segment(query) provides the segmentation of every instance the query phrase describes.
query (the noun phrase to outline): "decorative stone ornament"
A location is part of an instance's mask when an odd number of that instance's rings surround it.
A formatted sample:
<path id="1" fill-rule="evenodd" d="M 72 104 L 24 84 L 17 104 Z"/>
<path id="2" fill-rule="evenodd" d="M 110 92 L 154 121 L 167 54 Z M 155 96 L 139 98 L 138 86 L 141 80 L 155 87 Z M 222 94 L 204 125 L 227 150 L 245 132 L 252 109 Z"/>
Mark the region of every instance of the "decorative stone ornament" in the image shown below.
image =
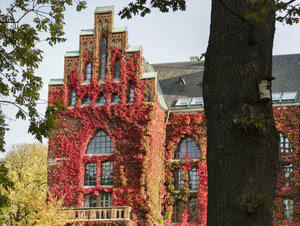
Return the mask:
<path id="1" fill-rule="evenodd" d="M 269 101 L 271 100 L 271 96 L 270 81 L 266 80 L 261 80 L 258 84 L 259 90 L 260 100 Z"/>

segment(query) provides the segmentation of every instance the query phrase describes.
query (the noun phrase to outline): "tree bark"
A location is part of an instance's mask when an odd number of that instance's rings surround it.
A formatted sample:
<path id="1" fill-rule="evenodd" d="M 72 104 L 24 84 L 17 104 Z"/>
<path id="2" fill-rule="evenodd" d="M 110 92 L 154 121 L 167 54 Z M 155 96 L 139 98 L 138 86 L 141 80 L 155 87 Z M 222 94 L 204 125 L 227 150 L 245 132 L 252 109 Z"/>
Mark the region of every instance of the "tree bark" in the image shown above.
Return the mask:
<path id="1" fill-rule="evenodd" d="M 275 192 L 275 187 L 279 157 L 279 151 L 278 146 L 279 140 L 274 121 L 271 101 L 261 101 L 259 97 L 258 82 L 265 79 L 272 79 L 272 50 L 275 27 L 275 14 L 273 10 L 273 0 L 264 0 L 267 10 L 264 20 L 257 22 L 253 19 L 243 19 L 250 4 L 248 0 L 212 0 L 212 7 L 209 44 L 206 54 L 203 84 L 204 99 L 207 124 L 207 153 L 208 175 L 208 226 L 242 226 L 246 225 L 253 226 L 265 226 L 272 225 L 272 212 L 271 205 Z M 239 119 L 249 122 L 244 124 Z"/>

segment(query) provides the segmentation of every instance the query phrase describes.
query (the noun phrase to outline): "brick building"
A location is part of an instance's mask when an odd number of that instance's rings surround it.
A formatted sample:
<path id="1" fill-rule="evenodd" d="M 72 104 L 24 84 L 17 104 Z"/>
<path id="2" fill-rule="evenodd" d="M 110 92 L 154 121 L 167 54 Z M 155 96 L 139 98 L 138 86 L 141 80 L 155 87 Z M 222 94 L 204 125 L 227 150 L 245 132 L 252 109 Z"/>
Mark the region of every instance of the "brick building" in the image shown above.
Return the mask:
<path id="1" fill-rule="evenodd" d="M 65 54 L 64 78 L 51 80 L 49 86 L 49 106 L 59 99 L 69 107 L 59 116 L 57 129 L 51 133 L 49 141 L 49 190 L 59 197 L 64 197 L 65 205 L 73 208 L 72 221 L 84 221 L 97 224 L 140 225 L 178 224 L 187 225 L 206 225 L 207 197 L 206 138 L 202 91 L 198 85 L 202 80 L 204 63 L 193 57 L 187 62 L 150 65 L 142 56 L 142 46 L 128 46 L 127 27 L 113 27 L 113 7 L 96 7 L 94 17 L 94 28 L 81 30 L 80 35 L 79 51 L 70 51 Z M 281 139 L 281 170 L 278 177 L 276 202 L 277 208 L 273 218 L 279 225 L 284 221 L 299 222 L 299 160 L 299 145 L 300 63 L 300 55 L 274 56 L 273 76 L 277 78 L 273 83 L 273 91 L 274 113 Z"/>

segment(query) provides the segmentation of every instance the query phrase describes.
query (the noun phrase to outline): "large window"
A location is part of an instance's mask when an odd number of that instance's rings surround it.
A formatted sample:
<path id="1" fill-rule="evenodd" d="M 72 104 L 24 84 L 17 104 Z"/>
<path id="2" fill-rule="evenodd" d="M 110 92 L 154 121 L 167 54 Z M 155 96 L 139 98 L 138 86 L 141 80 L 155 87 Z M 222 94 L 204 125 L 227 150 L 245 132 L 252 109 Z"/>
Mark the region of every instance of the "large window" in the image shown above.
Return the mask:
<path id="1" fill-rule="evenodd" d="M 113 185 L 113 162 L 111 161 L 106 161 L 101 164 L 101 185 Z"/>
<path id="2" fill-rule="evenodd" d="M 110 138 L 105 132 L 101 131 L 99 131 L 93 138 L 90 142 L 87 149 L 87 154 L 113 154 L 113 147 L 112 142 Z"/>
<path id="3" fill-rule="evenodd" d="M 96 184 L 96 163 L 88 163 L 85 165 L 85 169 L 84 184 L 86 186 L 95 186 Z"/>
<path id="4" fill-rule="evenodd" d="M 100 74 L 102 79 L 104 79 L 105 75 L 106 58 L 106 50 L 107 42 L 105 38 L 103 38 L 101 42 L 101 63 Z"/>
<path id="5" fill-rule="evenodd" d="M 183 139 L 180 145 L 179 144 L 176 150 L 175 149 L 174 157 L 175 159 L 188 158 L 200 158 L 200 153 L 195 142 L 190 138 L 185 138 L 187 139 Z"/>
<path id="6" fill-rule="evenodd" d="M 285 154 L 292 153 L 293 153 L 293 149 L 292 148 L 289 140 L 286 136 L 281 133 L 280 134 L 280 149 L 282 154 L 287 153 Z"/>

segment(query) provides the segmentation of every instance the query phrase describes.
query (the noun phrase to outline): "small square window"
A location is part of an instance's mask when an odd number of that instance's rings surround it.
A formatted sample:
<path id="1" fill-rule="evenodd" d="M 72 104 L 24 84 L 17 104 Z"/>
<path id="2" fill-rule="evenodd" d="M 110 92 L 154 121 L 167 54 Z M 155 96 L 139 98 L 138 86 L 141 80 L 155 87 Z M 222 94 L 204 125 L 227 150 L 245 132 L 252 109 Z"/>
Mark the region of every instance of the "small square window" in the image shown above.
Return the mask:
<path id="1" fill-rule="evenodd" d="M 295 101 L 297 97 L 298 92 L 284 92 L 282 95 L 282 96 L 281 100 L 284 101 Z"/>
<path id="2" fill-rule="evenodd" d="M 178 99 L 178 100 L 175 105 L 176 106 L 186 106 L 190 103 L 191 99 L 192 98 L 182 98 Z"/>
<path id="3" fill-rule="evenodd" d="M 279 101 L 282 93 L 272 93 L 272 100 L 275 101 Z"/>
<path id="4" fill-rule="evenodd" d="M 194 97 L 196 98 L 192 98 L 191 105 L 203 105 L 203 97 Z"/>

